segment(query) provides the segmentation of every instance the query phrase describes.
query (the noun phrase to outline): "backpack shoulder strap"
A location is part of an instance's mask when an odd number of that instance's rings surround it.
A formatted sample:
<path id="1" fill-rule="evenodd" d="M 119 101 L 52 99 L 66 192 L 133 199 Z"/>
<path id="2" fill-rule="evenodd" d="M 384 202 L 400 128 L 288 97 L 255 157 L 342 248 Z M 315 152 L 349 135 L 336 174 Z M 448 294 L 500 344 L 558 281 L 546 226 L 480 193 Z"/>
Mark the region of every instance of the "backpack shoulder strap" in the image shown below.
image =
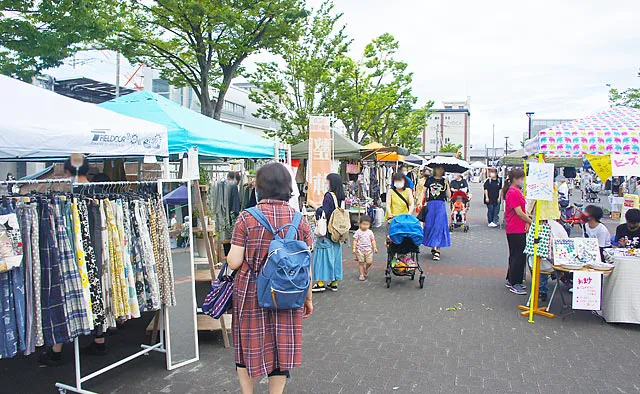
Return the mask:
<path id="1" fill-rule="evenodd" d="M 278 231 L 288 228 L 288 230 L 286 234 L 285 239 L 291 240 L 295 239 L 295 238 L 298 233 L 299 226 L 301 222 L 302 218 L 302 214 L 300 212 L 296 211 L 292 219 L 292 223 L 282 226 Z"/>
<path id="2" fill-rule="evenodd" d="M 331 195 L 333 199 L 334 203 L 334 205 L 335 209 L 341 208 L 340 207 L 340 205 L 339 207 L 338 202 L 336 194 L 332 192 L 330 192 Z"/>
<path id="3" fill-rule="evenodd" d="M 246 210 L 246 211 L 254 217 L 258 222 L 270 232 L 276 236 L 277 232 L 269 222 L 264 214 L 257 207 L 253 207 Z"/>

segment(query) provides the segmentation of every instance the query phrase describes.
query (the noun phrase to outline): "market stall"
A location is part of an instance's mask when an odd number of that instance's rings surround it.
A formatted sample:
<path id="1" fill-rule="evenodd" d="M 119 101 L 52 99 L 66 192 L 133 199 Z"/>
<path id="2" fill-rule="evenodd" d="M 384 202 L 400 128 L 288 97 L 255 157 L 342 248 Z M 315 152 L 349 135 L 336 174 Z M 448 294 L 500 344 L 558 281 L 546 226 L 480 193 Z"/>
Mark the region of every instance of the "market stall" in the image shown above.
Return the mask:
<path id="1" fill-rule="evenodd" d="M 45 194 L 19 195 L 12 186 L 3 200 L 9 221 L 2 223 L 0 232 L 14 240 L 22 239 L 21 247 L 14 248 L 13 253 L 25 254 L 21 265 L 0 273 L 0 281 L 23 281 L 26 306 L 35 315 L 23 325 L 24 314 L 14 316 L 20 338 L 29 338 L 3 357 L 14 357 L 18 352 L 33 353 L 36 347 L 72 342 L 75 355 L 75 385 L 56 383 L 61 392 L 68 390 L 81 393 L 92 393 L 83 388 L 83 384 L 125 363 L 154 351 L 165 353 L 168 370 L 198 360 L 197 350 L 190 344 L 195 353 L 187 355 L 182 339 L 196 340 L 195 330 L 191 336 L 185 331 L 189 316 L 195 318 L 195 307 L 188 291 L 184 293 L 174 280 L 174 273 L 181 274 L 184 269 L 170 245 L 166 213 L 163 208 L 162 193 L 169 190 L 162 181 L 138 181 L 75 183 L 70 179 L 1 181 L 6 186 L 41 185 L 47 189 Z M 2 111 L 7 111 L 0 119 L 0 160 L 10 161 L 22 159 L 56 161 L 67 159 L 70 153 L 81 153 L 93 158 L 124 157 L 168 156 L 167 130 L 165 126 L 117 114 L 91 104 L 83 103 L 31 85 L 0 76 L 0 86 L 11 94 L 9 99 L 2 102 Z M 95 331 L 104 332 L 118 321 L 139 318 L 146 311 L 157 311 L 160 337 L 134 354 L 82 377 L 79 337 Z M 62 280 L 58 286 L 40 281 L 40 269 L 60 272 Z M 181 336 L 172 335 L 170 323 L 176 310 L 183 311 Z M 190 275 L 179 285 L 187 289 L 194 284 Z M 2 340 L 12 340 L 17 332 L 6 331 Z M 89 221 L 104 229 L 99 235 Z M 38 246 L 42 239 L 50 243 L 45 249 Z M 122 244 L 134 246 L 133 238 L 138 249 L 123 248 Z M 14 297 L 10 289 L 1 297 Z M 134 266 L 140 268 L 139 275 L 134 275 Z M 51 326 L 66 328 L 52 332 Z M 60 309 L 53 315 L 52 310 L 57 304 Z M 141 294 L 133 287 L 145 289 Z M 110 267 L 100 273 L 99 267 Z M 45 213 L 54 221 L 46 220 Z"/>
<path id="2" fill-rule="evenodd" d="M 615 107 L 588 117 L 568 122 L 540 131 L 539 135 L 525 143 L 525 155 L 537 155 L 540 163 L 551 157 L 566 158 L 601 158 L 599 166 L 608 168 L 610 172 L 615 167 L 618 175 L 640 175 L 636 166 L 640 149 L 640 110 L 626 107 Z M 599 308 L 600 295 L 611 298 L 602 301 L 604 316 L 616 316 L 614 311 L 625 310 L 623 320 L 640 321 L 640 308 L 629 308 L 629 298 L 616 296 L 617 279 L 616 268 L 620 261 L 614 260 L 613 274 L 604 278 L 601 287 L 594 288 L 593 293 L 597 295 L 597 304 Z M 540 274 L 536 244 L 532 278 L 533 300 L 531 307 L 524 306 L 520 307 L 532 323 L 534 314 L 550 317 L 543 309 L 538 307 L 538 293 L 537 282 Z M 625 263 L 626 276 L 637 276 L 640 271 L 640 263 L 632 266 Z M 581 273 L 586 269 L 582 261 L 576 261 L 574 267 L 564 267 L 575 273 Z M 539 212 L 536 212 L 535 224 L 536 228 L 535 238 L 538 239 L 537 229 L 539 221 Z M 533 180 L 530 173 L 527 178 L 527 182 L 539 183 L 539 180 Z M 540 178 L 542 171 L 536 170 L 535 177 Z M 628 315 L 630 309 L 636 316 Z M 623 259 L 636 258 L 629 255 Z M 602 285 L 607 291 L 602 293 Z M 574 308 L 576 300 L 574 293 Z M 549 174 L 545 181 L 549 181 Z M 589 284 L 593 281 L 589 278 Z"/>

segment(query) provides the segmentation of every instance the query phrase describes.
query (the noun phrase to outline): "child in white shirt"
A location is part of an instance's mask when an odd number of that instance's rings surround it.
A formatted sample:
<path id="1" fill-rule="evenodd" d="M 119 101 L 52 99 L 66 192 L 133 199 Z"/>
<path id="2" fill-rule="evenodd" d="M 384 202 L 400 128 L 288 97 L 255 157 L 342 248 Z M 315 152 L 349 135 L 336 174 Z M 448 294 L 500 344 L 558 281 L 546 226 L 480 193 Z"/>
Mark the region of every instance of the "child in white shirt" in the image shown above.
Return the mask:
<path id="1" fill-rule="evenodd" d="M 584 226 L 584 234 L 586 238 L 591 238 L 598 239 L 598 243 L 601 251 L 601 259 L 603 256 L 603 249 L 611 247 L 611 234 L 605 225 L 600 222 L 604 214 L 602 208 L 594 205 L 589 205 L 585 207 L 583 214 Z"/>
<path id="2" fill-rule="evenodd" d="M 372 220 L 368 215 L 364 215 L 360 218 L 359 229 L 354 233 L 353 250 L 354 257 L 359 263 L 360 281 L 365 281 L 373 261 L 373 254 L 378 252 L 378 250 L 374 235 L 370 229 Z"/>

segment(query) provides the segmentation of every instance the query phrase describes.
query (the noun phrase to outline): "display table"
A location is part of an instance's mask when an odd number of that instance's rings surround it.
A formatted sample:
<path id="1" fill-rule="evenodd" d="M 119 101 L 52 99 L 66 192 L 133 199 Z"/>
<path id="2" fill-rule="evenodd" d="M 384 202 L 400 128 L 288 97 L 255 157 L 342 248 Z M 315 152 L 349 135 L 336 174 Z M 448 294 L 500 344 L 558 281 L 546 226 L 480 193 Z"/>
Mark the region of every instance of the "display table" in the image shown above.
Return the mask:
<path id="1" fill-rule="evenodd" d="M 640 258 L 636 257 L 614 257 L 615 268 L 610 276 L 603 281 L 603 289 L 602 312 L 605 320 L 610 323 L 625 323 L 640 324 Z"/>

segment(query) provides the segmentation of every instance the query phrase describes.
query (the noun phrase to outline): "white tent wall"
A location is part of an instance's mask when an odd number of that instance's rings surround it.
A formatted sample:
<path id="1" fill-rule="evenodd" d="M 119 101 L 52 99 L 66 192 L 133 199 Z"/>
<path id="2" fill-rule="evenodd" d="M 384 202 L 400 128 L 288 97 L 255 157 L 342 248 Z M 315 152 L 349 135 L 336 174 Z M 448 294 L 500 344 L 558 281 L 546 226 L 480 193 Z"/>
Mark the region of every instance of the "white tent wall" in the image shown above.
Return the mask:
<path id="1" fill-rule="evenodd" d="M 123 157 L 158 156 L 168 156 L 167 129 L 161 125 L 118 114 L 92 104 L 81 102 L 29 84 L 4 76 L 0 76 L 0 90 L 6 94 L 0 96 L 0 160 L 9 161 L 18 159 L 34 161 L 38 159 L 59 159 L 68 157 L 70 153 L 83 153 L 94 157 L 113 156 Z"/>

